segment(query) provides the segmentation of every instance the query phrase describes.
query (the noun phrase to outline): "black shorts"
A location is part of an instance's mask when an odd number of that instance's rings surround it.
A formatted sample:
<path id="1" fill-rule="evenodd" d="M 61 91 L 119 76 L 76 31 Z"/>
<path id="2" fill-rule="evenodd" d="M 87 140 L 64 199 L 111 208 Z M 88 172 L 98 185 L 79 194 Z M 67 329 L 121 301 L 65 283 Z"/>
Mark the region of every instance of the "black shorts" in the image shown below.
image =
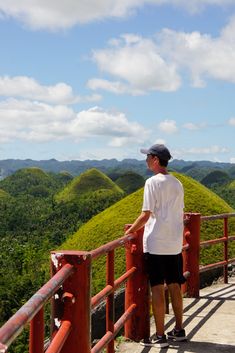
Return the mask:
<path id="1" fill-rule="evenodd" d="M 182 253 L 175 255 L 158 255 L 146 253 L 144 255 L 146 270 L 147 274 L 148 274 L 151 287 L 160 284 L 164 284 L 164 283 L 168 284 L 175 283 L 181 284 L 185 283 L 185 279 L 183 275 L 183 262 Z"/>

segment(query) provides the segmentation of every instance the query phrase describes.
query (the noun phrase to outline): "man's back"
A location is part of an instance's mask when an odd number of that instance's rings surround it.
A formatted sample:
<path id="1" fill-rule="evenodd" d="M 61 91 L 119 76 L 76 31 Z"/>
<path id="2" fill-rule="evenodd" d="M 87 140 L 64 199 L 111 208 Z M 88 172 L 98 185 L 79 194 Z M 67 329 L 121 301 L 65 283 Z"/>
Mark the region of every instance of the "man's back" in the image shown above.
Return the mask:
<path id="1" fill-rule="evenodd" d="M 172 174 L 162 174 L 160 173 L 150 178 L 146 181 L 143 206 L 142 210 L 151 210 L 151 215 L 145 226 L 144 241 L 144 252 L 147 252 L 155 254 L 176 254 L 181 252 L 182 247 L 183 225 L 184 194 L 182 184 Z"/>

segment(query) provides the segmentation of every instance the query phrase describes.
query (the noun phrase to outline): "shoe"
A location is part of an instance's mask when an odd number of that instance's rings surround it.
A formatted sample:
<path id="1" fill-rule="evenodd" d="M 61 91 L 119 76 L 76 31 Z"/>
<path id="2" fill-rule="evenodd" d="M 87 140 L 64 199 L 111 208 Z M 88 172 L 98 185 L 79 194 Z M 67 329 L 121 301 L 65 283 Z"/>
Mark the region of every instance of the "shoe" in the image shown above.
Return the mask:
<path id="1" fill-rule="evenodd" d="M 174 328 L 173 330 L 167 333 L 168 339 L 172 339 L 176 341 L 183 341 L 187 340 L 187 337 L 184 329 L 178 330 L 177 330 Z"/>
<path id="2" fill-rule="evenodd" d="M 156 335 L 155 334 L 153 338 L 149 338 L 141 340 L 140 343 L 141 345 L 145 346 L 149 346 L 159 348 L 164 348 L 169 346 L 168 341 L 167 343 L 166 335 L 160 336 L 160 337 Z"/>

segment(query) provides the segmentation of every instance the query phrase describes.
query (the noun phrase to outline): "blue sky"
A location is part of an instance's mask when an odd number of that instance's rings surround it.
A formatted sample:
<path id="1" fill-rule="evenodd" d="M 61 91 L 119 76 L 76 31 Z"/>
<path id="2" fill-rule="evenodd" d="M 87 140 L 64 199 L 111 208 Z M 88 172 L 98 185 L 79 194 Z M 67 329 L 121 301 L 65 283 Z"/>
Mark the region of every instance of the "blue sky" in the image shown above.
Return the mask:
<path id="1" fill-rule="evenodd" d="M 0 159 L 17 158 L 72 160 L 124 158 L 145 159 L 138 150 L 156 143 L 166 143 L 175 159 L 194 160 L 208 160 L 235 163 L 235 0 L 60 0 L 0 0 Z"/>

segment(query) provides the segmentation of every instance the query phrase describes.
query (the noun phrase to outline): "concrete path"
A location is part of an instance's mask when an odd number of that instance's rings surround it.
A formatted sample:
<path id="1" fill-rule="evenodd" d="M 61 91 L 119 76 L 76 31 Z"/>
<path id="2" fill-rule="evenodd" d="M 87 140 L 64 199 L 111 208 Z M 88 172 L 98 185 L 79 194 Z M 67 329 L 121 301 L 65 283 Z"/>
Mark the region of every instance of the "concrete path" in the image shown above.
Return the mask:
<path id="1" fill-rule="evenodd" d="M 200 299 L 194 299 L 184 298 L 184 325 L 188 338 L 188 342 L 179 342 L 169 341 L 170 346 L 167 348 L 144 347 L 135 342 L 122 342 L 117 348 L 117 352 L 122 353 L 153 353 L 157 351 L 163 353 L 235 353 L 235 277 L 229 277 L 229 284 L 225 284 L 219 283 L 205 288 L 200 291 Z M 174 322 L 171 307 L 170 312 L 166 317 L 166 331 L 174 327 Z M 151 334 L 155 332 L 155 328 L 152 319 L 151 324 Z"/>

